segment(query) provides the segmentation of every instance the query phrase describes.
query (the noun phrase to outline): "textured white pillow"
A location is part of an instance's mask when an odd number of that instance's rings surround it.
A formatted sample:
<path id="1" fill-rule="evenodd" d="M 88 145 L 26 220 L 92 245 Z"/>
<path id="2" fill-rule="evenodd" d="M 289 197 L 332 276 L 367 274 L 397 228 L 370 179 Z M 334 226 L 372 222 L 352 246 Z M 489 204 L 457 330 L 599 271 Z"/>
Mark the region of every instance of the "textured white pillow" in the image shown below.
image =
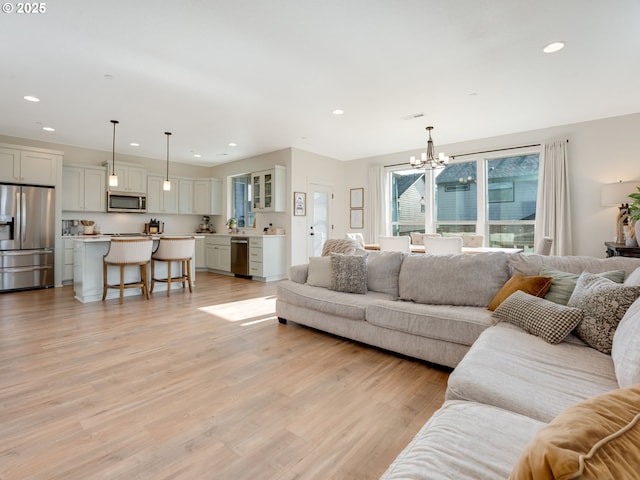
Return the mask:
<path id="1" fill-rule="evenodd" d="M 640 383 L 640 299 L 634 302 L 629 308 L 620 322 L 614 335 L 611 354 L 614 365 L 616 376 L 620 387 L 624 388 Z"/>
<path id="2" fill-rule="evenodd" d="M 628 275 L 624 282 L 624 285 L 629 286 L 640 286 L 640 267 L 638 267 L 632 272 Z"/>
<path id="3" fill-rule="evenodd" d="M 327 256 L 323 257 L 309 257 L 309 264 L 307 282 L 308 285 L 320 287 L 329 288 L 331 284 L 331 264 L 330 257 Z"/>

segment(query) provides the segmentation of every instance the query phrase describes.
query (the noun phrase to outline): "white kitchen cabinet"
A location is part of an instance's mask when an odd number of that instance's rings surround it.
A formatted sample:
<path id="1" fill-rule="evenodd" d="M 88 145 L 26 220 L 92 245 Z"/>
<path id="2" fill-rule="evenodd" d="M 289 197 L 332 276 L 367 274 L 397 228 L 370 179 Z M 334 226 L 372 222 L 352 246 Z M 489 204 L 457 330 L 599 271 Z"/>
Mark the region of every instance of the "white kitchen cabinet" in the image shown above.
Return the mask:
<path id="1" fill-rule="evenodd" d="M 193 193 L 194 181 L 189 179 L 179 179 L 177 183 L 178 183 L 178 209 L 179 213 L 184 214 L 193 214 Z"/>
<path id="2" fill-rule="evenodd" d="M 106 211 L 105 169 L 101 168 L 66 166 L 63 169 L 62 211 L 71 211 L 104 212 Z"/>
<path id="3" fill-rule="evenodd" d="M 133 165 L 120 164 L 116 163 L 115 166 L 115 172 L 118 177 L 118 186 L 113 187 L 109 186 L 109 191 L 116 192 L 126 192 L 143 193 L 147 192 L 147 171 L 145 168 Z M 108 162 L 105 164 L 107 167 L 108 175 L 112 174 L 112 164 Z"/>
<path id="4" fill-rule="evenodd" d="M 0 147 L 0 181 L 39 185 L 56 185 L 58 167 L 62 165 L 62 157 L 54 154 L 36 151 L 15 149 L 10 148 Z"/>
<path id="5" fill-rule="evenodd" d="M 286 237 L 282 236 L 266 235 L 259 237 L 250 237 L 249 242 L 249 273 L 254 280 L 265 281 L 270 281 L 282 279 L 286 276 Z"/>
<path id="6" fill-rule="evenodd" d="M 210 215 L 222 215 L 222 181 L 215 178 L 210 179 L 200 180 L 194 180 L 193 185 L 193 214 Z"/>
<path id="7" fill-rule="evenodd" d="M 205 262 L 206 268 L 223 272 L 231 272 L 231 254 L 230 237 L 220 236 L 207 236 L 205 239 Z"/>
<path id="8" fill-rule="evenodd" d="M 74 240 L 71 238 L 63 238 L 63 244 L 64 248 L 63 257 L 63 273 L 62 280 L 63 284 L 68 284 L 73 283 L 73 279 L 74 257 Z"/>
<path id="9" fill-rule="evenodd" d="M 253 192 L 252 193 L 252 212 L 281 212 L 286 210 L 286 204 L 285 200 L 286 194 L 286 171 L 285 167 L 276 165 L 271 169 L 255 172 L 251 174 Z"/>
<path id="10" fill-rule="evenodd" d="M 179 182 L 175 179 L 170 179 L 171 185 L 171 190 L 167 191 L 163 191 L 163 184 L 165 177 L 149 175 L 147 178 L 147 213 L 157 213 L 172 214 L 179 213 L 178 207 L 179 197 Z"/>
<path id="11" fill-rule="evenodd" d="M 205 248 L 205 238 L 196 238 L 195 243 L 195 268 L 200 269 L 206 269 Z"/>

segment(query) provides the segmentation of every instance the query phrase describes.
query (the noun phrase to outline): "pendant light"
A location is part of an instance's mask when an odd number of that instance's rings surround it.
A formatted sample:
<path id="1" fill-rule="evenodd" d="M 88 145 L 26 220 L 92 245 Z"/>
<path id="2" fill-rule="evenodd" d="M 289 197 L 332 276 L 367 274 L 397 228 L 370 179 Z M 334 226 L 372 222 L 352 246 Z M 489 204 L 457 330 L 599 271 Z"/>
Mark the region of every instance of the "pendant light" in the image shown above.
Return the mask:
<path id="1" fill-rule="evenodd" d="M 167 157 L 166 174 L 166 178 L 163 182 L 163 190 L 166 191 L 170 191 L 171 189 L 171 183 L 169 180 L 169 138 L 171 134 L 171 132 L 164 132 L 167 137 Z"/>
<path id="2" fill-rule="evenodd" d="M 118 177 L 115 172 L 115 134 L 116 126 L 119 122 L 116 120 L 110 120 L 113 125 L 113 134 L 112 157 L 112 173 L 109 177 L 109 187 L 118 187 Z"/>

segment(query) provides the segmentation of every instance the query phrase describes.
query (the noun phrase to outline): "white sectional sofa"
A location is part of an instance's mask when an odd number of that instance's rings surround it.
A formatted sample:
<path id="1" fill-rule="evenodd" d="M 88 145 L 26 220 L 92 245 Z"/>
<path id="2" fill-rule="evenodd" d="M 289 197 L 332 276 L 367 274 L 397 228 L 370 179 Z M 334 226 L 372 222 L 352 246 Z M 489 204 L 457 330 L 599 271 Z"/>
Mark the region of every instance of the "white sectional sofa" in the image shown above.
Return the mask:
<path id="1" fill-rule="evenodd" d="M 636 300 L 628 310 L 616 334 L 612 354 L 599 352 L 571 334 L 558 344 L 552 344 L 510 323 L 497 321 L 487 309 L 487 304 L 513 274 L 536 275 L 544 268 L 577 274 L 585 271 L 596 273 L 619 271 L 628 286 L 640 286 L 640 259 L 621 258 L 557 257 L 493 254 L 446 256 L 403 256 L 398 268 L 391 268 L 393 255 L 380 253 L 369 256 L 368 284 L 384 292 L 371 289 L 364 295 L 334 291 L 307 283 L 320 283 L 315 265 L 292 267 L 289 280 L 278 286 L 276 310 L 279 317 L 389 350 L 455 368 L 450 376 L 445 402 L 383 475 L 382 479 L 507 479 L 527 446 L 574 408 L 581 408 L 581 402 L 591 398 L 600 403 L 600 395 L 610 396 L 612 391 L 632 396 L 628 414 L 637 414 L 638 426 L 628 430 L 640 446 L 640 384 L 640 360 L 640 300 Z M 624 462 L 640 468 L 640 453 L 627 452 Z M 608 478 L 598 474 L 583 478 Z M 511 478 L 535 478 L 515 475 Z"/>

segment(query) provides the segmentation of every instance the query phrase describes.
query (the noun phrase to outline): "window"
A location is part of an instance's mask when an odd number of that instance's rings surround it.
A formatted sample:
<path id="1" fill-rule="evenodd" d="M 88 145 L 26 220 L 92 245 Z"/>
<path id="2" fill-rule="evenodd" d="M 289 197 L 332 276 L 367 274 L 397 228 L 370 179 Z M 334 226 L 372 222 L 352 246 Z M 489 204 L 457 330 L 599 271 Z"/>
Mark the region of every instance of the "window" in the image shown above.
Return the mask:
<path id="1" fill-rule="evenodd" d="M 232 177 L 232 193 L 231 197 L 232 203 L 231 207 L 232 217 L 236 219 L 238 228 L 250 228 L 253 226 L 255 214 L 251 210 L 251 180 L 250 175 L 240 175 Z"/>
<path id="2" fill-rule="evenodd" d="M 393 236 L 404 235 L 409 235 L 410 232 L 425 232 L 425 175 L 423 170 L 409 169 L 401 169 L 389 171 L 389 184 L 391 195 L 390 211 L 391 225 L 391 231 Z"/>
<path id="3" fill-rule="evenodd" d="M 533 151 L 499 157 L 476 156 L 464 161 L 454 161 L 442 170 L 426 171 L 426 184 L 424 171 L 402 167 L 389 170 L 388 177 L 390 195 L 390 234 L 401 235 L 414 231 L 433 231 L 444 234 L 475 233 L 484 235 L 486 246 L 522 248 L 526 251 L 533 251 L 539 162 L 539 152 Z"/>

